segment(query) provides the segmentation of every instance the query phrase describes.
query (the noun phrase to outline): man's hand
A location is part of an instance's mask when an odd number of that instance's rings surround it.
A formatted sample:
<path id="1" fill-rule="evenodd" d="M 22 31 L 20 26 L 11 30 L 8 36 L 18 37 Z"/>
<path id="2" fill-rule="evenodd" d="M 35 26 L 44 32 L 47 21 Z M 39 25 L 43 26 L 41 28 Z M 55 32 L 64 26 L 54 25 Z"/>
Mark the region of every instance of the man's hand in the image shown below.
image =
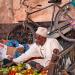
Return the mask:
<path id="1" fill-rule="evenodd" d="M 47 71 L 48 70 L 50 66 L 47 66 L 45 67 L 40 71 Z"/>
<path id="2" fill-rule="evenodd" d="M 58 61 L 59 57 L 59 50 L 58 49 L 54 49 L 53 52 L 51 60 L 51 62 L 56 63 Z"/>
<path id="3" fill-rule="evenodd" d="M 17 64 L 13 62 L 13 61 L 8 59 L 4 59 L 3 62 L 3 67 L 7 67 L 17 65 Z"/>

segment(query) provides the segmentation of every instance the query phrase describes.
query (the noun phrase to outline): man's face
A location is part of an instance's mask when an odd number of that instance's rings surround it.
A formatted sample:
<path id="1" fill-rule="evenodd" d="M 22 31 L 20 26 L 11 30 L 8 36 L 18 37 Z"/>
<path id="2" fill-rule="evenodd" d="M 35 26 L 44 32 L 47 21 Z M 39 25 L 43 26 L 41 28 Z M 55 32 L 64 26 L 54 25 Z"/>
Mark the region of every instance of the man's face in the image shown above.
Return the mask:
<path id="1" fill-rule="evenodd" d="M 41 45 L 43 45 L 45 42 L 46 41 L 46 37 L 42 37 L 41 35 L 36 34 L 35 40 L 36 38 L 36 44 Z"/>

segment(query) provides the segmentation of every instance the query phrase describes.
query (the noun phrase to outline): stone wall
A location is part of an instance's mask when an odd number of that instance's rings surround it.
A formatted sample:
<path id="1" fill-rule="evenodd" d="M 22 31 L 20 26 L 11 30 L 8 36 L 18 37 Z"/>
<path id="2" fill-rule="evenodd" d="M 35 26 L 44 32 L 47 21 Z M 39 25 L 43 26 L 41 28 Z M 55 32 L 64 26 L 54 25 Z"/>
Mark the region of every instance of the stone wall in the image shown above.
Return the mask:
<path id="1" fill-rule="evenodd" d="M 0 23 L 11 23 L 15 22 L 14 23 L 19 21 L 23 21 L 26 20 L 27 13 L 26 12 L 26 11 L 31 12 L 42 8 L 51 4 L 48 3 L 48 0 L 0 0 Z M 46 9 L 31 15 L 30 17 L 33 21 L 37 22 L 42 21 L 50 21 L 51 19 L 52 14 L 53 12 L 52 13 L 53 7 L 49 7 L 51 8 Z M 62 2 L 61 6 L 69 1 L 70 0 L 62 0 Z M 36 7 L 38 4 L 39 5 L 41 4 L 43 6 L 38 7 L 40 6 Z M 27 6 L 22 5 L 22 2 L 25 1 L 24 4 Z M 58 10 L 56 7 L 56 12 Z M 34 8 L 35 6 L 35 9 L 32 8 Z M 28 5 L 28 9 L 27 7 Z"/>
<path id="2" fill-rule="evenodd" d="M 12 22 L 14 18 L 13 17 L 12 4 L 12 0 L 0 0 L 0 23 L 12 23 Z"/>

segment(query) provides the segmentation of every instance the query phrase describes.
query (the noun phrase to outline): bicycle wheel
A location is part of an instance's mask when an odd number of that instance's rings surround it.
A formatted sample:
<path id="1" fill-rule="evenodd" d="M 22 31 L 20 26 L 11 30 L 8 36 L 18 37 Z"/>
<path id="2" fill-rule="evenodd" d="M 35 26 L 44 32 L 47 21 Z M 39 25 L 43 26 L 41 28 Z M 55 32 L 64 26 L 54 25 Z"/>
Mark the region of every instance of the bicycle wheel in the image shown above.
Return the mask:
<path id="1" fill-rule="evenodd" d="M 15 28 L 9 33 L 8 38 L 10 40 L 15 39 L 19 41 L 19 43 L 23 44 L 27 43 L 30 44 L 34 42 L 35 34 L 34 30 L 30 25 L 29 23 L 21 22 L 22 23 L 18 23 L 17 27 L 16 25 Z"/>
<path id="2" fill-rule="evenodd" d="M 71 2 L 70 2 L 66 4 L 58 11 L 58 13 L 56 15 L 54 24 L 60 36 L 64 39 L 71 42 L 75 42 L 75 38 L 74 33 L 75 35 L 75 26 L 73 25 L 72 24 L 72 23 L 75 19 L 75 10 L 74 12 L 75 8 L 73 8 L 73 5 L 72 7 Z"/>
<path id="3" fill-rule="evenodd" d="M 27 23 L 23 22 L 23 26 L 25 31 L 27 35 L 26 37 L 28 40 L 29 45 L 30 44 L 34 42 L 35 40 L 35 32 L 33 28 L 33 26 L 31 26 L 31 23 L 25 22 Z"/>

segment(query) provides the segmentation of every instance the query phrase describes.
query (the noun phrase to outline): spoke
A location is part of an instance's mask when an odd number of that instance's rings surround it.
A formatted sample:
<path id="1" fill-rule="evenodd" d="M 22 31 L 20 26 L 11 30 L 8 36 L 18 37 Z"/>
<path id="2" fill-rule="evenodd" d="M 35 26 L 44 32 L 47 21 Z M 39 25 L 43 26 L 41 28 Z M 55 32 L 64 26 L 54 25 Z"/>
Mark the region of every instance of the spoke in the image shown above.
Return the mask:
<path id="1" fill-rule="evenodd" d="M 60 9 L 57 15 L 55 20 L 55 24 L 58 30 L 59 35 L 64 39 L 71 42 L 75 42 L 75 39 L 72 34 L 72 30 L 74 29 L 73 21 L 75 20 L 75 16 L 73 16 L 75 12 L 73 9 L 73 7 L 72 9 L 69 3 L 65 5 L 61 8 L 61 11 Z M 62 35 L 62 33 L 63 33 L 63 34 Z"/>
<path id="2" fill-rule="evenodd" d="M 73 20 L 73 19 L 67 12 L 66 16 L 71 20 Z"/>

